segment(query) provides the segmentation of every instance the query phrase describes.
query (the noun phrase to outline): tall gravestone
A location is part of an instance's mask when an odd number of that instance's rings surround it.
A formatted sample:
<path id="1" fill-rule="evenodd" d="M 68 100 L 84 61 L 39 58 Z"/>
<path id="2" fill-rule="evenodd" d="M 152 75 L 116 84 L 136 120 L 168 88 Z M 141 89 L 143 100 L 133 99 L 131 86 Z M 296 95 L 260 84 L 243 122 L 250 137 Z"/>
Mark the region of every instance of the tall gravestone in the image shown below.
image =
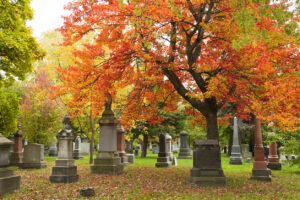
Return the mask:
<path id="1" fill-rule="evenodd" d="M 128 160 L 128 156 L 126 155 L 125 148 L 125 130 L 123 126 L 119 123 L 118 122 L 117 129 L 117 148 L 118 154 L 121 159 L 121 163 L 125 166 L 128 166 L 129 164 Z"/>
<path id="2" fill-rule="evenodd" d="M 254 123 L 255 121 L 255 138 L 254 155 L 254 159 L 252 173 L 251 179 L 254 179 L 264 181 L 271 181 L 271 173 L 270 169 L 267 168 L 267 164 L 265 160 L 264 151 L 264 149 L 262 143 L 261 123 L 259 119 L 255 118 Z"/>
<path id="3" fill-rule="evenodd" d="M 159 168 L 170 167 L 171 167 L 172 163 L 170 161 L 170 155 L 167 148 L 166 143 L 166 138 L 167 134 L 165 134 L 161 133 L 159 136 L 159 151 L 156 165 L 155 166 Z"/>
<path id="4" fill-rule="evenodd" d="M 276 142 L 272 142 L 269 146 L 269 150 L 268 163 L 267 167 L 272 170 L 281 170 L 281 163 L 279 162 L 279 158 L 277 152 L 277 144 Z"/>
<path id="5" fill-rule="evenodd" d="M 191 183 L 201 186 L 225 186 L 226 182 L 226 179 L 222 170 L 221 165 L 220 151 L 219 144 L 217 140 L 194 140 L 193 163 L 193 167 L 191 170 L 191 178 L 190 176 Z"/>
<path id="6" fill-rule="evenodd" d="M 21 177 L 17 175 L 14 175 L 14 171 L 13 170 L 8 168 L 9 164 L 9 151 L 12 144 L 12 142 L 6 138 L 0 133 L 0 195 L 13 192 L 14 190 L 18 190 L 20 187 L 20 181 Z"/>
<path id="7" fill-rule="evenodd" d="M 18 123 L 18 129 L 16 133 L 14 134 L 14 138 L 13 151 L 10 158 L 10 165 L 12 165 L 19 166 L 23 161 L 23 147 L 22 140 L 23 134 L 21 130 L 21 127 Z"/>
<path id="8" fill-rule="evenodd" d="M 188 138 L 188 133 L 186 131 L 182 131 L 180 134 L 180 148 L 179 152 L 178 159 L 190 159 L 192 158 L 191 151 L 189 147 Z"/>
<path id="9" fill-rule="evenodd" d="M 75 161 L 73 158 L 73 146 L 74 132 L 71 127 L 71 123 L 69 114 L 64 117 L 63 126 L 63 128 L 59 131 L 58 135 L 59 145 L 58 158 L 55 163 L 55 165 L 52 169 L 52 173 L 50 177 L 50 182 L 57 183 L 69 183 L 78 181 L 77 168 L 77 166 L 75 166 Z"/>
<path id="10" fill-rule="evenodd" d="M 105 109 L 99 122 L 100 127 L 99 142 L 100 146 L 98 154 L 94 161 L 94 165 L 91 168 L 91 173 L 98 174 L 113 174 L 111 175 L 122 174 L 124 166 L 121 163 L 121 159 L 117 152 L 117 125 L 118 123 L 111 108 L 112 98 L 110 94 L 106 103 L 105 104 Z"/>
<path id="11" fill-rule="evenodd" d="M 233 142 L 231 154 L 230 159 L 230 164 L 240 165 L 243 164 L 239 142 L 238 132 L 238 128 L 237 117 L 234 117 L 234 127 L 233 138 Z"/>
<path id="12" fill-rule="evenodd" d="M 20 168 L 25 169 L 38 169 L 47 167 L 47 163 L 44 160 L 44 145 L 40 144 L 29 144 L 24 147 L 24 154 L 23 163 L 20 164 Z"/>
<path id="13" fill-rule="evenodd" d="M 79 135 L 78 135 L 75 140 L 75 146 L 73 154 L 73 158 L 77 160 L 78 159 L 82 159 L 83 157 L 82 158 L 81 147 L 81 139 Z"/>

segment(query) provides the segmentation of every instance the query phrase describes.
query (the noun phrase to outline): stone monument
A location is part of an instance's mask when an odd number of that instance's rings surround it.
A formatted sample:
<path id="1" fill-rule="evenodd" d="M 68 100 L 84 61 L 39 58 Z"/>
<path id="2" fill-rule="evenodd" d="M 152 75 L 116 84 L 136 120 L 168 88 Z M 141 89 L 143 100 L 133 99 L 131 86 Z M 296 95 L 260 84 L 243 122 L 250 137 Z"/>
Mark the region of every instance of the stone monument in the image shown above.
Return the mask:
<path id="1" fill-rule="evenodd" d="M 153 154 L 158 154 L 159 152 L 159 146 L 157 144 L 153 144 L 152 146 L 152 150 Z"/>
<path id="2" fill-rule="evenodd" d="M 168 151 L 167 152 L 166 141 L 166 134 L 161 133 L 159 136 L 159 151 L 156 165 L 155 166 L 159 168 L 170 167 L 171 167 L 172 164 L 170 160 L 170 155 Z"/>
<path id="3" fill-rule="evenodd" d="M 129 164 L 128 160 L 128 156 L 126 155 L 125 148 L 125 138 L 124 133 L 125 135 L 125 130 L 123 126 L 119 123 L 118 122 L 117 129 L 117 148 L 118 154 L 121 159 L 121 163 L 125 166 L 128 166 Z"/>
<path id="4" fill-rule="evenodd" d="M 234 127 L 233 138 L 233 142 L 231 154 L 230 159 L 230 164 L 240 165 L 243 164 L 243 160 L 242 160 L 240 147 L 239 143 L 238 130 L 237 117 L 234 117 Z"/>
<path id="5" fill-rule="evenodd" d="M 252 158 L 252 154 L 253 153 L 249 152 L 249 145 L 247 144 L 241 144 L 241 149 L 242 157 L 248 161 L 246 162 L 251 162 Z"/>
<path id="6" fill-rule="evenodd" d="M 14 171 L 13 170 L 8 168 L 9 164 L 9 152 L 10 148 L 13 143 L 11 141 L 6 138 L 0 133 L 0 195 L 13 192 L 14 190 L 18 190 L 20 187 L 20 183 L 21 177 L 16 175 L 14 175 Z"/>
<path id="7" fill-rule="evenodd" d="M 50 142 L 49 154 L 47 155 L 52 156 L 57 156 L 58 152 L 57 148 L 57 144 L 54 142 Z"/>
<path id="8" fill-rule="evenodd" d="M 179 152 L 178 159 L 190 159 L 192 158 L 191 151 L 189 147 L 188 140 L 188 133 L 186 131 L 182 131 L 180 134 L 180 148 Z"/>
<path id="9" fill-rule="evenodd" d="M 81 141 L 81 153 L 84 155 L 89 155 L 90 153 L 90 144 L 87 139 L 89 138 L 85 135 L 83 135 Z"/>
<path id="10" fill-rule="evenodd" d="M 11 154 L 10 161 L 10 165 L 19 166 L 23 161 L 23 148 L 22 141 L 23 133 L 22 133 L 20 124 L 18 124 L 18 129 L 16 133 L 15 132 L 14 137 L 13 152 Z"/>
<path id="11" fill-rule="evenodd" d="M 52 169 L 52 174 L 50 177 L 50 182 L 57 183 L 69 183 L 78 181 L 77 168 L 74 163 L 75 161 L 73 158 L 73 144 L 72 142 L 74 138 L 74 132 L 71 127 L 70 122 L 71 124 L 69 115 L 64 116 L 63 127 L 59 132 L 58 135 L 59 145 L 58 158 L 55 163 L 55 165 Z"/>
<path id="12" fill-rule="evenodd" d="M 169 156 L 170 161 L 172 164 L 173 160 L 173 155 L 171 147 L 171 143 L 172 137 L 168 134 L 166 132 L 165 136 L 166 144 L 166 151 Z"/>
<path id="13" fill-rule="evenodd" d="M 261 123 L 259 119 L 255 118 L 254 123 L 255 121 L 255 138 L 254 155 L 254 159 L 252 173 L 251 179 L 254 179 L 264 181 L 271 181 L 271 173 L 270 169 L 267 168 L 267 164 L 265 160 L 264 151 L 264 149 L 262 143 Z"/>
<path id="14" fill-rule="evenodd" d="M 40 144 L 29 144 L 24 147 L 24 155 L 23 162 L 24 163 L 20 164 L 20 168 L 25 169 L 38 169 L 47 167 L 47 163 L 44 160 L 44 145 Z"/>
<path id="15" fill-rule="evenodd" d="M 128 157 L 128 161 L 130 164 L 134 164 L 135 162 L 135 157 L 133 153 L 133 142 L 131 141 L 125 141 L 125 148 L 126 156 Z"/>
<path id="16" fill-rule="evenodd" d="M 281 170 L 281 163 L 279 162 L 279 158 L 277 152 L 277 144 L 276 142 L 272 142 L 269 146 L 269 151 L 268 162 L 267 167 L 272 170 Z"/>
<path id="17" fill-rule="evenodd" d="M 91 168 L 91 173 L 96 174 L 113 174 L 111 175 L 122 174 L 124 166 L 121 163 L 121 159 L 117 152 L 117 125 L 118 123 L 111 108 L 112 98 L 109 93 L 107 102 L 105 104 L 105 109 L 99 122 L 100 128 L 99 141 L 100 147 L 99 152 L 97 156 L 94 161 L 94 165 Z"/>
<path id="18" fill-rule="evenodd" d="M 195 184 L 199 186 L 226 186 L 226 179 L 222 170 L 221 165 L 220 151 L 219 144 L 217 140 L 194 140 L 193 163 L 193 167 L 191 170 L 191 175 L 190 179 L 191 183 Z"/>
<path id="19" fill-rule="evenodd" d="M 73 158 L 77 160 L 78 159 L 82 159 L 83 157 L 82 158 L 81 147 L 81 137 L 78 135 L 75 140 L 75 147 L 73 153 Z"/>

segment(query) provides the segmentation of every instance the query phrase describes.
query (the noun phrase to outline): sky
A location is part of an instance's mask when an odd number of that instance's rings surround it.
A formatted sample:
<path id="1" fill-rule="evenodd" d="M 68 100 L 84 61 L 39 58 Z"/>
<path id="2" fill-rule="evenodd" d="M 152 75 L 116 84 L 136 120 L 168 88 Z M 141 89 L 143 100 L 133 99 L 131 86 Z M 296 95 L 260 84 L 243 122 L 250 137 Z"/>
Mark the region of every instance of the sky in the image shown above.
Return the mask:
<path id="1" fill-rule="evenodd" d="M 34 11 L 34 16 L 33 20 L 28 22 L 27 25 L 33 28 L 33 35 L 37 38 L 41 36 L 43 32 L 44 32 L 58 28 L 63 25 L 63 20 L 61 17 L 63 14 L 64 16 L 68 14 L 68 11 L 64 10 L 63 8 L 67 3 L 73 1 L 71 0 L 32 0 L 31 5 L 31 6 Z"/>

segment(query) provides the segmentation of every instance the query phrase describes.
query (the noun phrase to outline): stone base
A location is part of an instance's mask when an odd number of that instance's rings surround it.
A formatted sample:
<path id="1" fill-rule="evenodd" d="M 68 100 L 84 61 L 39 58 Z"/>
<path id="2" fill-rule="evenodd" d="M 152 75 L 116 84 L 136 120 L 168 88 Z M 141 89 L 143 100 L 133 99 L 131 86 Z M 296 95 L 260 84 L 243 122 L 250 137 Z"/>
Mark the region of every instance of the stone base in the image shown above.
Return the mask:
<path id="1" fill-rule="evenodd" d="M 82 153 L 81 154 L 80 150 L 74 150 L 73 154 L 73 158 L 76 160 L 81 159 L 83 158 Z"/>
<path id="2" fill-rule="evenodd" d="M 47 167 L 47 163 L 44 161 L 42 161 L 38 163 L 23 163 L 18 166 L 22 169 L 39 169 Z"/>
<path id="3" fill-rule="evenodd" d="M 191 175 L 190 179 L 191 183 L 202 187 L 214 187 L 225 186 L 226 184 L 226 177 L 225 177 L 222 169 L 202 169 L 192 168 L 191 171 Z"/>
<path id="4" fill-rule="evenodd" d="M 55 183 L 66 183 L 77 182 L 79 177 L 77 174 L 77 166 L 54 166 L 52 169 L 52 174 L 50 177 L 50 182 Z"/>
<path id="5" fill-rule="evenodd" d="M 271 180 L 271 170 L 269 169 L 252 169 L 252 174 L 251 179 L 259 180 L 262 181 L 266 181 L 270 182 Z"/>
<path id="6" fill-rule="evenodd" d="M 231 156 L 230 158 L 230 162 L 228 163 L 235 165 L 242 165 L 243 163 L 242 157 L 241 156 L 239 157 L 235 157 Z"/>
<path id="7" fill-rule="evenodd" d="M 128 161 L 130 164 L 134 164 L 135 162 L 135 158 L 134 154 L 126 154 L 127 158 L 128 156 Z"/>
<path id="8" fill-rule="evenodd" d="M 57 150 L 51 150 L 50 148 L 48 156 L 53 157 L 57 156 L 58 154 Z"/>
<path id="9" fill-rule="evenodd" d="M 176 158 L 181 159 L 192 159 L 192 158 L 191 154 L 190 156 L 179 156 Z"/>
<path id="10" fill-rule="evenodd" d="M 126 156 L 122 156 L 121 159 L 121 164 L 124 166 L 129 166 L 130 164 L 128 161 L 128 157 Z"/>
<path id="11" fill-rule="evenodd" d="M 172 165 L 171 161 L 170 163 L 170 158 L 168 157 L 158 157 L 157 159 L 157 163 L 154 165 L 158 168 L 164 168 L 171 167 Z"/>
<path id="12" fill-rule="evenodd" d="M 269 162 L 267 165 L 268 168 L 272 170 L 281 170 L 282 166 L 281 168 L 281 163 L 279 162 Z"/>
<path id="13" fill-rule="evenodd" d="M 10 157 L 10 161 L 8 162 L 10 162 L 10 166 L 18 166 L 23 163 L 23 157 Z"/>
<path id="14" fill-rule="evenodd" d="M 94 160 L 94 164 L 95 165 L 91 166 L 91 173 L 94 174 L 107 174 L 114 175 L 121 174 L 123 171 L 124 167 L 121 163 L 121 158 L 117 156 L 119 155 L 117 153 L 109 152 L 100 152 Z"/>
<path id="15" fill-rule="evenodd" d="M 20 188 L 20 183 L 21 177 L 16 175 L 14 175 L 13 170 L 11 170 L 7 168 L 0 168 L 0 195 L 6 194 L 7 193 L 11 193 L 15 190 L 19 190 Z"/>

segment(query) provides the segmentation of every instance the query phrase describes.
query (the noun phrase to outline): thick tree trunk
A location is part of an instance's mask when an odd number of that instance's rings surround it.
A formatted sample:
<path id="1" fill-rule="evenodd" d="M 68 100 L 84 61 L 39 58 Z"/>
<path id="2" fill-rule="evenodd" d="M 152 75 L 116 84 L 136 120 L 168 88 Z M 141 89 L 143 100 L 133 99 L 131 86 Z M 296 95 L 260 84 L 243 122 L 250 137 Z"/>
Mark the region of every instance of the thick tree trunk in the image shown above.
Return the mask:
<path id="1" fill-rule="evenodd" d="M 231 156 L 232 147 L 233 141 L 233 130 L 230 130 L 230 132 L 228 144 L 229 144 L 228 149 L 227 155 L 230 156 Z"/>
<path id="2" fill-rule="evenodd" d="M 217 113 L 214 113 L 213 112 L 209 113 L 206 117 L 206 121 L 207 125 L 206 124 L 207 132 L 207 139 L 212 139 L 220 141 L 219 140 L 218 126 L 217 117 Z"/>
<path id="3" fill-rule="evenodd" d="M 90 159 L 89 163 L 92 164 L 93 162 L 93 157 L 94 147 L 94 143 L 95 127 L 95 120 L 92 116 L 92 109 L 90 112 L 90 122 L 92 133 L 92 135 L 90 139 Z"/>
<path id="4" fill-rule="evenodd" d="M 147 134 L 143 134 L 143 141 L 142 148 L 141 157 L 146 157 L 147 155 L 147 151 L 148 139 L 148 135 Z"/>

